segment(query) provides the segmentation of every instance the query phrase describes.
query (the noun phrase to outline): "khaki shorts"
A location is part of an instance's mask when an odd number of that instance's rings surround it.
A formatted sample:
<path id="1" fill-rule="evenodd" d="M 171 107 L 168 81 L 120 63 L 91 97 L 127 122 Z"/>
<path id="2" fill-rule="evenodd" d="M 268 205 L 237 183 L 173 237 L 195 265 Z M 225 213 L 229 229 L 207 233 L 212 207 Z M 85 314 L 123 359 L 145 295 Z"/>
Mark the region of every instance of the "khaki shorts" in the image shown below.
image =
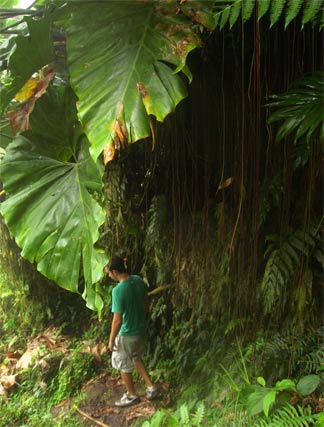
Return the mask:
<path id="1" fill-rule="evenodd" d="M 134 366 L 134 362 L 140 360 L 145 348 L 146 341 L 144 336 L 128 336 L 118 335 L 115 340 L 115 348 L 112 353 L 112 364 L 113 368 L 126 373 L 131 373 Z"/>

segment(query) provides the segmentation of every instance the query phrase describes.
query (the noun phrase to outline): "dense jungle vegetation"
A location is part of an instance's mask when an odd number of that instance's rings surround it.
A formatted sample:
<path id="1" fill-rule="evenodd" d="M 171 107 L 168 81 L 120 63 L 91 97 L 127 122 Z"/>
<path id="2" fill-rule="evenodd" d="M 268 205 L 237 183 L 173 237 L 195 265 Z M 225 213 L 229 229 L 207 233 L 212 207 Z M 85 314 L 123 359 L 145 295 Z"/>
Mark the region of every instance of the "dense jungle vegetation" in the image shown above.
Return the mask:
<path id="1" fill-rule="evenodd" d="M 86 426 L 76 409 L 85 399 L 81 386 L 107 371 L 114 375 L 105 351 L 111 320 L 110 308 L 112 284 L 104 274 L 104 267 L 113 252 L 127 257 L 132 271 L 148 279 L 151 301 L 147 363 L 155 381 L 168 385 L 167 401 L 157 406 L 155 414 L 127 424 L 145 427 L 291 427 L 324 425 L 323 256 L 323 174 L 324 106 L 323 48 L 324 2 L 320 0 L 179 0 L 163 1 L 37 0 L 27 9 L 18 9 L 16 0 L 2 0 L 0 11 L 1 110 L 0 171 L 1 182 L 0 313 L 0 427 Z M 52 409 L 68 399 L 70 403 L 63 415 L 55 416 Z M 28 347 L 29 363 L 23 365 L 20 358 Z"/>

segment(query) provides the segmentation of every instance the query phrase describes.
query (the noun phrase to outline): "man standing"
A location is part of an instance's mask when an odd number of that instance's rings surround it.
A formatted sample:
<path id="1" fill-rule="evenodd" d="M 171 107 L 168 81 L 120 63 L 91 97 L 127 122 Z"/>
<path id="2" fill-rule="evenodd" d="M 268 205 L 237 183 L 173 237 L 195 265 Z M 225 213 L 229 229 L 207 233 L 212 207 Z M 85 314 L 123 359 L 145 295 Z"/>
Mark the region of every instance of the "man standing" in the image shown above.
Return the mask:
<path id="1" fill-rule="evenodd" d="M 132 373 L 134 367 L 143 379 L 147 387 L 147 399 L 151 400 L 155 398 L 159 395 L 159 389 L 153 384 L 141 357 L 145 347 L 146 321 L 146 316 L 148 305 L 147 286 L 143 280 L 138 276 L 129 274 L 126 267 L 123 259 L 115 256 L 111 260 L 109 267 L 105 267 L 110 279 L 119 282 L 112 292 L 112 307 L 113 317 L 108 347 L 112 354 L 112 366 L 116 369 L 120 371 L 122 379 L 127 391 L 115 405 L 119 407 L 127 407 L 138 403 L 140 399 L 135 390 Z"/>

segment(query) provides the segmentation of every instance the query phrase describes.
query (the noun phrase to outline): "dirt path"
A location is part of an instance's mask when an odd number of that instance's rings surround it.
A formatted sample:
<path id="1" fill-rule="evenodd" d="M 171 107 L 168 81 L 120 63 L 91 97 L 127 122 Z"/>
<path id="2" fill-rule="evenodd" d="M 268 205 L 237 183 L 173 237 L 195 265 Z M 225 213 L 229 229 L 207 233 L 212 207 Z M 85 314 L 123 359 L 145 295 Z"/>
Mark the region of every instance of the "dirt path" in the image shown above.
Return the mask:
<path id="1" fill-rule="evenodd" d="M 146 399 L 145 394 L 145 388 L 142 384 L 136 383 L 136 389 L 142 401 L 137 404 L 127 408 L 119 408 L 114 405 L 115 401 L 119 399 L 125 391 L 125 388 L 121 382 L 107 374 L 103 374 L 85 385 L 82 390 L 85 394 L 85 398 L 80 406 L 75 408 L 87 426 L 116 427 L 128 427 L 136 425 L 141 425 L 140 420 L 151 416 L 161 407 L 166 406 L 170 399 L 166 384 L 161 385 L 162 397 L 152 402 Z M 72 404 L 68 401 L 66 401 L 52 409 L 52 416 L 59 417 L 62 410 L 66 409 Z"/>

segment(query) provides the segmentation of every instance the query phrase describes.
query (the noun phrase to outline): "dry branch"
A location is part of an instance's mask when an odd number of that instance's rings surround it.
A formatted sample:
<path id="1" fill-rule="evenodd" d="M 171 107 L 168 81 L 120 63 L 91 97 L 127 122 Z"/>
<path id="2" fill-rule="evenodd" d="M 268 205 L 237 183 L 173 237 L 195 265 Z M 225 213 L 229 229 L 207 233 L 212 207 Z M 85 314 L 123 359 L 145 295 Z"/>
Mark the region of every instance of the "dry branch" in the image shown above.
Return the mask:
<path id="1" fill-rule="evenodd" d="M 111 427 L 109 425 L 97 420 L 84 412 L 81 410 L 75 405 L 72 407 L 81 415 L 91 421 L 101 426 L 102 427 Z"/>

